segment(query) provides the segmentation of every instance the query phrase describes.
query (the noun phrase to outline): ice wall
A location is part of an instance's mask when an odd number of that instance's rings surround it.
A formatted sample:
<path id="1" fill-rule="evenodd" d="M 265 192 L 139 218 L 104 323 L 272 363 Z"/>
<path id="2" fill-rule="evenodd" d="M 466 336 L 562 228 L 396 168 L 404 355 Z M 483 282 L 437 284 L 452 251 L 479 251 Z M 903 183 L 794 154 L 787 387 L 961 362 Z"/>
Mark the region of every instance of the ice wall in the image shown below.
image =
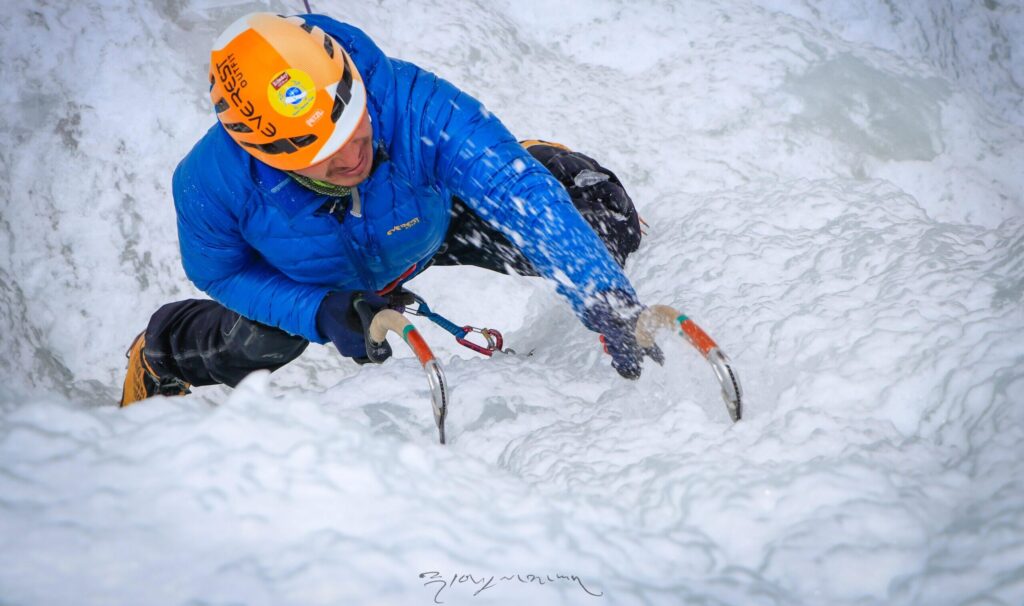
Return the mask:
<path id="1" fill-rule="evenodd" d="M 298 11 L 301 4 L 187 0 L 48 2 L 16 1 L 0 16 L 0 77 L 16 90 L 0 124 L 0 473 L 0 603 L 276 604 L 427 603 L 438 586 L 425 587 L 420 572 L 578 574 L 604 594 L 597 599 L 570 585 L 503 585 L 473 598 L 465 586 L 446 589 L 446 603 L 773 604 L 1018 604 L 1024 601 L 1024 407 L 1024 211 L 1021 6 L 1011 2 L 622 2 L 313 2 L 314 7 L 363 27 L 391 55 L 418 62 L 482 99 L 517 135 L 559 141 L 597 157 L 622 177 L 651 230 L 627 271 L 645 302 L 677 305 L 704 325 L 735 359 L 749 395 L 748 419 L 729 425 L 707 367 L 681 343 L 667 342 L 668 368 L 648 368 L 639 384 L 623 383 L 558 298 L 542 283 L 463 269 L 433 269 L 412 285 L 438 309 L 461 321 L 504 328 L 512 346 L 533 356 L 485 361 L 462 352 L 435 328 L 421 327 L 446 362 L 455 389 L 448 448 L 433 445 L 424 380 L 406 353 L 379 368 L 358 368 L 319 346 L 273 377 L 257 376 L 234 392 L 219 387 L 117 411 L 125 348 L 159 304 L 197 294 L 180 270 L 168 182 L 176 163 L 213 121 L 205 96 L 206 50 L 219 29 L 247 10 Z"/>

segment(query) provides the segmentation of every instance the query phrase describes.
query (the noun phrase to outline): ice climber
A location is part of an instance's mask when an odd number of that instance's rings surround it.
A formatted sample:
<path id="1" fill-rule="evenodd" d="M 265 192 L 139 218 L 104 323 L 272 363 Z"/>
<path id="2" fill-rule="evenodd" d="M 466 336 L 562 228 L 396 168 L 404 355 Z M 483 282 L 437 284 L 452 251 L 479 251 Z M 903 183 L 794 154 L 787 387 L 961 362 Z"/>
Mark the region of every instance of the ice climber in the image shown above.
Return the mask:
<path id="1" fill-rule="evenodd" d="M 554 281 L 585 326 L 601 335 L 616 370 L 627 379 L 639 377 L 644 353 L 659 360 L 660 351 L 640 351 L 632 332 L 642 306 L 620 267 L 640 243 L 638 215 L 616 176 L 585 155 L 542 141 L 519 142 L 480 102 L 439 77 L 408 62 L 387 57 L 360 29 L 321 15 L 290 16 L 254 12 L 236 21 L 216 41 L 210 58 L 210 97 L 218 120 L 179 164 L 172 178 L 182 263 L 189 279 L 213 300 L 184 300 L 161 306 L 131 346 L 121 405 L 126 406 L 151 396 L 185 394 L 192 385 L 236 384 L 255 369 L 275 370 L 300 355 L 310 342 L 333 343 L 341 355 L 367 362 L 366 337 L 352 302 L 359 297 L 377 309 L 396 304 L 404 283 L 432 265 L 472 265 L 504 273 L 539 275 Z"/>

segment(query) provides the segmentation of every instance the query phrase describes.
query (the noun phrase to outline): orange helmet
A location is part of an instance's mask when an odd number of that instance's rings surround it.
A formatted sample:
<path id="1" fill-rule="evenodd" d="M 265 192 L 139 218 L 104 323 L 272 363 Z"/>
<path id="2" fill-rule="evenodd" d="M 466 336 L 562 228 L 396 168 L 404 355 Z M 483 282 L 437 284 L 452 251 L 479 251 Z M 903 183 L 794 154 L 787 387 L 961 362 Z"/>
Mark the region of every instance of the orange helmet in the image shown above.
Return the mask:
<path id="1" fill-rule="evenodd" d="M 241 18 L 226 29 L 216 41 L 211 54 L 210 95 L 220 122 L 234 140 L 256 158 L 278 169 L 293 170 L 306 168 L 327 158 L 348 142 L 366 112 L 366 91 L 361 77 L 345 50 L 319 27 L 308 24 L 300 17 L 285 17 L 269 13 L 252 13 Z"/>

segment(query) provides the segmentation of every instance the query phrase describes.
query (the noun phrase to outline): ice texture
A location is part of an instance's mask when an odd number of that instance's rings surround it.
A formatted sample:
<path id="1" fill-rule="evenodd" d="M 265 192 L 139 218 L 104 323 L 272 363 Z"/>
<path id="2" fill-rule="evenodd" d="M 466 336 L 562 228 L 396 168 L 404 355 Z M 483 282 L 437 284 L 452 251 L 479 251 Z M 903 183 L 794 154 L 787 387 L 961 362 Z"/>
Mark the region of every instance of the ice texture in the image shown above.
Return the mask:
<path id="1" fill-rule="evenodd" d="M 519 136 L 559 142 L 598 158 L 622 179 L 650 227 L 626 271 L 644 302 L 674 305 L 699 322 L 734 360 L 747 394 L 746 419 L 731 425 L 709 367 L 678 336 L 662 335 L 666 367 L 649 364 L 639 382 L 624 382 L 549 283 L 466 268 L 433 268 L 410 286 L 456 322 L 499 328 L 519 355 L 483 360 L 422 319 L 416 323 L 444 362 L 453 392 L 447 447 L 437 445 L 425 377 L 403 344 L 382 367 L 358 367 L 319 345 L 276 374 L 255 373 L 234 391 L 218 386 L 117 410 L 126 347 L 161 303 L 198 295 L 181 270 L 169 184 L 172 168 L 214 121 L 206 91 L 208 48 L 221 29 L 251 9 L 293 14 L 302 4 L 227 0 L 13 0 L 0 18 L 0 77 L 15 93 L 0 118 L 0 556 L 0 603 L 21 605 L 652 604 L 780 605 L 957 604 L 1018 606 L 1024 602 L 1024 204 L 1024 11 L 1018 1 L 722 0 L 707 2 L 388 0 L 382 3 L 312 2 L 313 8 L 360 26 L 392 56 L 415 61 L 477 96 Z"/>

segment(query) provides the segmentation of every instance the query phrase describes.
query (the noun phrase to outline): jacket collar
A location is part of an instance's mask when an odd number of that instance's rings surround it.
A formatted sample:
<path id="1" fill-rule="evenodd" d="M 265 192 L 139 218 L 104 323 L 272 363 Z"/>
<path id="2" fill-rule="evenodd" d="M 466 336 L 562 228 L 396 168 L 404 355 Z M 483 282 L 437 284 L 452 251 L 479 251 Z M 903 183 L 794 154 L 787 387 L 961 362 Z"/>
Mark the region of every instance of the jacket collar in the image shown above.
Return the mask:
<path id="1" fill-rule="evenodd" d="M 321 194 L 301 185 L 284 171 L 272 167 L 253 158 L 252 177 L 254 184 L 268 202 L 283 211 L 290 221 L 300 214 L 311 214 L 322 206 L 329 196 Z M 382 163 L 387 162 L 389 158 L 383 140 L 377 139 L 374 143 L 374 154 L 373 165 L 365 183 L 373 179 Z"/>
<path id="2" fill-rule="evenodd" d="M 285 172 L 254 159 L 253 164 L 252 176 L 254 184 L 267 202 L 281 210 L 291 220 L 305 211 L 313 212 L 323 204 L 325 197 L 300 185 Z"/>

